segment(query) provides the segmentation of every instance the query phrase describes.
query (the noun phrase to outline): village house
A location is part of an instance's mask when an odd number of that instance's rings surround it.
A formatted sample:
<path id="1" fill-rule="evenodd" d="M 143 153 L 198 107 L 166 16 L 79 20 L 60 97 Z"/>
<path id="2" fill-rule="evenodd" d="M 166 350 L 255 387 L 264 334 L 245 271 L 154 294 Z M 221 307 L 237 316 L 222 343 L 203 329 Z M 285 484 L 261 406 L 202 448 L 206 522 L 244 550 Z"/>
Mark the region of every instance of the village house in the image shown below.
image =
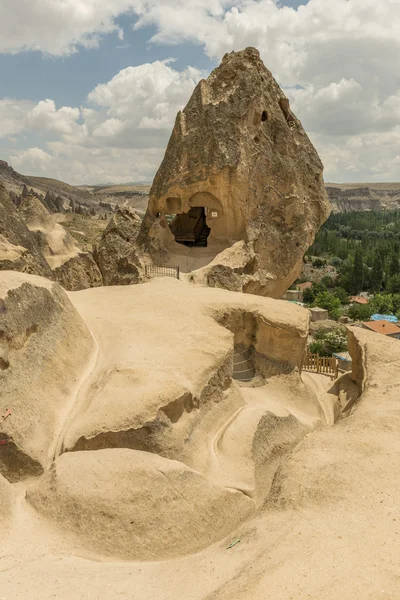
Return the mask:
<path id="1" fill-rule="evenodd" d="M 291 301 L 299 302 L 302 303 L 303 301 L 303 294 L 304 290 L 312 287 L 312 282 L 303 282 L 305 283 L 296 284 L 296 285 L 295 289 L 290 289 L 286 291 L 283 297 L 285 299 Z"/>
<path id="2" fill-rule="evenodd" d="M 309 309 L 311 314 L 311 321 L 313 322 L 327 320 L 329 319 L 329 311 L 325 309 L 317 307 L 316 307 Z"/>
<path id="3" fill-rule="evenodd" d="M 368 299 L 362 296 L 349 296 L 350 304 L 368 305 Z"/>
<path id="4" fill-rule="evenodd" d="M 303 293 L 301 290 L 295 289 L 297 290 L 287 290 L 284 295 L 283 298 L 289 301 L 299 302 L 302 303 L 303 301 Z"/>
<path id="5" fill-rule="evenodd" d="M 297 284 L 296 285 L 296 289 L 302 291 L 300 292 L 304 292 L 305 289 L 308 289 L 312 287 L 313 283 L 309 281 L 301 283 Z"/>
<path id="6" fill-rule="evenodd" d="M 371 331 L 385 335 L 392 338 L 400 339 L 400 327 L 393 323 L 384 320 L 375 321 L 363 322 L 362 327 Z"/>

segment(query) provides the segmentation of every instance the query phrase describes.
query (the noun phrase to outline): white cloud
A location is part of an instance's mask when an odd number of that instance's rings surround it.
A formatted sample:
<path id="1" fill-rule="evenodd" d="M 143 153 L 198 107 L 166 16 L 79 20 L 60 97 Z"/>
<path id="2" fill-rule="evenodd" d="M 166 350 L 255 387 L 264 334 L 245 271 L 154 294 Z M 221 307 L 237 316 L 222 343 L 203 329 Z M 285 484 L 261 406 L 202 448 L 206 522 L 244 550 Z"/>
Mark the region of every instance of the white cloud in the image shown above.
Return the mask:
<path id="1" fill-rule="evenodd" d="M 52 156 L 39 147 L 32 147 L 14 156 L 11 156 L 10 159 L 15 168 L 23 170 L 25 174 L 48 174 L 50 169 L 52 168 Z"/>
<path id="2" fill-rule="evenodd" d="M 97 47 L 100 36 L 115 32 L 119 39 L 123 39 L 123 33 L 114 21 L 116 16 L 129 10 L 133 3 L 129 0 L 36 0 L 32 1 L 20 0 L 2 0 L 1 7 L 0 32 L 0 52 L 14 53 L 23 50 L 37 50 L 54 55 L 65 55 L 76 51 L 78 44 L 87 47 Z"/>
<path id="3" fill-rule="evenodd" d="M 188 40 L 203 44 L 207 55 L 220 59 L 224 53 L 251 45 L 258 48 L 265 63 L 286 91 L 292 102 L 293 108 L 320 152 L 326 167 L 326 176 L 331 179 L 371 178 L 375 179 L 388 177 L 400 179 L 399 164 L 393 157 L 398 155 L 400 112 L 400 85 L 398 75 L 398 57 L 400 53 L 400 0 L 312 0 L 297 10 L 280 6 L 272 0 L 240 0 L 236 2 L 207 2 L 203 0 L 190 2 L 190 11 L 185 0 L 178 0 L 174 11 L 171 2 L 150 0 L 135 8 L 141 13 L 136 28 L 151 24 L 158 29 L 152 41 L 173 44 Z M 382 134 L 391 133 L 392 144 L 382 143 Z M 384 144 L 383 157 L 380 151 L 380 143 Z"/>
<path id="4" fill-rule="evenodd" d="M 30 110 L 25 117 L 26 123 L 33 131 L 47 131 L 65 135 L 72 135 L 81 129 L 77 122 L 80 118 L 81 112 L 79 108 L 73 108 L 64 106 L 57 110 L 54 101 L 50 99 L 42 100 Z"/>
<path id="5" fill-rule="evenodd" d="M 77 44 L 92 45 L 104 33 L 115 31 L 117 36 L 124 37 L 113 20 L 117 14 L 130 9 L 138 16 L 135 29 L 150 25 L 157 29 L 152 42 L 174 44 L 189 41 L 202 45 L 209 56 L 220 59 L 224 53 L 251 45 L 259 48 L 262 58 L 290 98 L 294 109 L 320 153 L 326 167 L 326 178 L 332 180 L 400 178 L 399 152 L 400 136 L 400 84 L 398 76 L 398 57 L 400 53 L 400 0 L 311 0 L 297 11 L 272 0 L 124 0 L 65 0 L 61 3 L 47 0 L 26 3 L 21 0 L 3 0 L 5 7 L 0 24 L 0 51 L 17 51 L 24 47 L 60 54 L 75 51 Z M 132 168 L 127 152 L 131 152 L 147 177 L 153 174 L 162 155 L 176 113 L 186 102 L 201 73 L 189 67 L 183 72 L 176 71 L 170 61 L 158 61 L 153 63 L 124 69 L 106 84 L 99 85 L 90 93 L 86 107 L 55 107 L 53 100 L 44 100 L 36 105 L 10 99 L 0 100 L 0 137 L 31 131 L 48 136 L 46 150 L 55 152 L 54 143 L 62 144 L 65 152 L 64 161 L 69 160 L 66 145 L 73 147 L 77 161 L 90 164 L 89 171 L 81 170 L 83 178 L 92 179 L 90 169 L 96 170 L 95 159 L 108 170 L 107 159 L 121 177 L 123 160 L 127 170 Z M 78 169 L 69 170 L 67 163 L 64 167 L 68 181 Z M 142 149 L 150 153 L 144 161 L 140 161 Z M 120 153 L 121 165 L 114 159 Z"/>
<path id="6" fill-rule="evenodd" d="M 33 103 L 29 101 L 20 101 L 7 98 L 2 98 L 0 101 L 0 139 L 22 132 L 25 128 L 25 116 L 28 111 L 32 107 Z"/>
<path id="7" fill-rule="evenodd" d="M 43 174 L 47 173 L 73 183 L 115 180 L 124 181 L 135 179 L 151 179 L 160 163 L 177 113 L 186 103 L 202 74 L 199 70 L 189 67 L 180 73 L 172 68 L 170 59 L 124 69 L 107 83 L 97 86 L 88 96 L 88 107 L 62 107 L 57 109 L 53 100 L 47 99 L 36 104 L 7 100 L 0 104 L 0 114 L 7 126 L 4 130 L 4 137 L 25 131 L 42 135 L 46 152 L 37 148 L 30 148 L 19 153 L 14 150 L 10 159 L 13 166 L 22 172 Z"/>

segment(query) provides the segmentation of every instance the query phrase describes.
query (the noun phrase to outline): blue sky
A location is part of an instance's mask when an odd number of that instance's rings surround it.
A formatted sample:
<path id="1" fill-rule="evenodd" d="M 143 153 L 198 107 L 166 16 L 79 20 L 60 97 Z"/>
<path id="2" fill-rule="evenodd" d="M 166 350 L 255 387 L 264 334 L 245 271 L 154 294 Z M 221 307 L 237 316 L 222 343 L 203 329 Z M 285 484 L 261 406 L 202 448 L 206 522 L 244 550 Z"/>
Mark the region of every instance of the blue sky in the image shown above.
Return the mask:
<path id="1" fill-rule="evenodd" d="M 265 62 L 283 88 L 323 159 L 327 179 L 339 181 L 400 180 L 400 86 L 396 57 L 400 50 L 400 4 L 394 0 L 309 0 L 286 0 L 279 3 L 269 0 L 193 0 L 189 4 L 184 0 L 67 0 L 61 5 L 50 0 L 37 0 L 27 6 L 24 0 L 3 0 L 5 8 L 0 26 L 0 158 L 7 160 L 19 171 L 59 177 L 74 183 L 83 181 L 148 179 L 152 177 L 161 159 L 177 111 L 185 105 L 195 84 L 215 67 L 225 52 L 251 45 L 258 47 Z"/>
<path id="2" fill-rule="evenodd" d="M 131 15 L 117 18 L 116 22 L 124 29 L 124 41 L 119 40 L 115 33 L 103 38 L 98 48 L 92 49 L 80 48 L 78 52 L 69 56 L 61 57 L 46 56 L 39 52 L 26 52 L 13 55 L 0 54 L 0 75 L 3 90 L 7 90 L 7 96 L 20 99 L 27 98 L 38 101 L 44 98 L 53 98 L 57 105 L 80 105 L 84 102 L 88 94 L 97 84 L 107 82 L 123 68 L 164 59 L 171 56 L 176 58 L 175 68 L 181 70 L 189 64 L 206 69 L 212 69 L 216 62 L 209 59 L 198 45 L 188 44 L 180 44 L 173 47 L 148 43 L 156 32 L 155 28 L 145 28 L 134 32 L 131 28 L 136 19 Z"/>
<path id="3" fill-rule="evenodd" d="M 148 42 L 156 32 L 155 27 L 146 27 L 133 32 L 132 25 L 137 20 L 133 14 L 116 17 L 116 22 L 124 31 L 124 41 L 119 40 L 116 32 L 103 38 L 97 49 L 86 49 L 81 47 L 77 53 L 64 57 L 45 56 L 40 52 L 24 52 L 13 55 L 0 54 L 0 81 L 7 96 L 18 99 L 28 98 L 37 102 L 45 98 L 51 98 L 59 105 L 70 105 L 75 106 L 84 103 L 88 94 L 97 84 L 106 82 L 123 68 L 164 59 L 171 56 L 176 59 L 174 66 L 177 70 L 182 70 L 189 64 L 208 71 L 215 67 L 218 61 L 212 60 L 205 55 L 201 46 L 185 43 L 174 46 L 153 44 Z M 308 0 L 284 0 L 281 4 L 295 8 L 302 4 L 306 4 Z"/>

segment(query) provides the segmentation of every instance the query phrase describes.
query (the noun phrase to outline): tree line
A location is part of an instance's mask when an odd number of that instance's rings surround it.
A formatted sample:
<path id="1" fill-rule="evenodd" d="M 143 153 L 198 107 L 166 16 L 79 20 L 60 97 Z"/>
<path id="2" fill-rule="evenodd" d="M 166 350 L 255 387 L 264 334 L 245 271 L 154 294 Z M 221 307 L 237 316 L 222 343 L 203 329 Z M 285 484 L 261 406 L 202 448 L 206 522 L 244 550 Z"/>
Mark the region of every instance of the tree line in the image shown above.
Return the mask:
<path id="1" fill-rule="evenodd" d="M 338 275 L 335 286 L 342 288 L 349 294 L 356 295 L 363 291 L 374 293 L 400 294 L 400 210 L 379 212 L 356 212 L 331 215 L 316 236 L 315 242 L 306 253 L 305 260 L 313 261 L 317 267 L 321 264 L 317 261 L 330 264 L 336 268 Z"/>

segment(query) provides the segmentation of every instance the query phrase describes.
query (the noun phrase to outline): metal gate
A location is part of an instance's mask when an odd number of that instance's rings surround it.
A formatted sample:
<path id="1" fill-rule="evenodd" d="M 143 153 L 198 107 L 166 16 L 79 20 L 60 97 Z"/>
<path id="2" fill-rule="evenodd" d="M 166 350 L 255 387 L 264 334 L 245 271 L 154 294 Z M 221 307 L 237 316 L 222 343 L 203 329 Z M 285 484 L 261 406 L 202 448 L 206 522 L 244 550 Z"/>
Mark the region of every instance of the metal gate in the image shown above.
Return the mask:
<path id="1" fill-rule="evenodd" d="M 145 269 L 145 273 L 148 278 L 165 277 L 171 277 L 175 278 L 179 280 L 180 278 L 180 270 L 179 266 L 164 266 L 150 265 L 146 265 Z"/>

